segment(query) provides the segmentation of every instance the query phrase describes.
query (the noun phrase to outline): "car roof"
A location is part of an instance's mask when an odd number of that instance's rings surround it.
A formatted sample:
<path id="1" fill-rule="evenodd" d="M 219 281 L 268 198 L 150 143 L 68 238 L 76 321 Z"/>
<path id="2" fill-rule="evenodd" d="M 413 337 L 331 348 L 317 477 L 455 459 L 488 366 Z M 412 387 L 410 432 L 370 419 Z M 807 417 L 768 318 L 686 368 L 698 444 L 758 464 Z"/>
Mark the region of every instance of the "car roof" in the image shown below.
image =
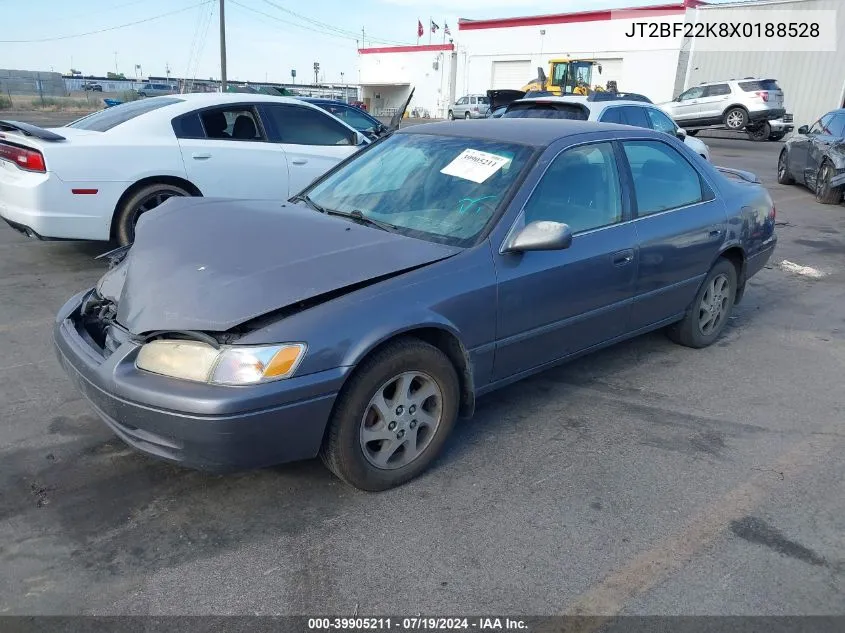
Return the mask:
<path id="1" fill-rule="evenodd" d="M 629 99 L 617 99 L 609 100 L 589 101 L 586 95 L 569 95 L 565 96 L 551 96 L 523 98 L 511 103 L 540 102 L 548 102 L 573 103 L 582 104 L 591 109 L 600 107 L 616 105 L 634 105 L 654 108 L 656 105 L 647 102 Z"/>
<path id="2" fill-rule="evenodd" d="M 203 105 L 210 105 L 241 102 L 245 101 L 256 102 L 260 101 L 282 103 L 290 103 L 295 104 L 302 101 L 296 98 L 255 93 L 224 93 L 214 92 L 212 93 L 187 93 L 175 95 L 174 96 L 196 107 L 200 107 Z"/>
<path id="3" fill-rule="evenodd" d="M 486 119 L 463 121 L 447 121 L 414 125 L 399 129 L 398 134 L 425 134 L 479 139 L 527 145 L 543 148 L 559 139 L 584 133 L 597 132 L 631 131 L 631 126 L 583 121 L 552 119 L 509 119 L 501 118 L 496 120 Z"/>
<path id="4" fill-rule="evenodd" d="M 297 99 L 301 101 L 305 101 L 311 103 L 325 103 L 335 105 L 351 105 L 341 100 L 327 98 L 317 97 L 297 97 Z"/>

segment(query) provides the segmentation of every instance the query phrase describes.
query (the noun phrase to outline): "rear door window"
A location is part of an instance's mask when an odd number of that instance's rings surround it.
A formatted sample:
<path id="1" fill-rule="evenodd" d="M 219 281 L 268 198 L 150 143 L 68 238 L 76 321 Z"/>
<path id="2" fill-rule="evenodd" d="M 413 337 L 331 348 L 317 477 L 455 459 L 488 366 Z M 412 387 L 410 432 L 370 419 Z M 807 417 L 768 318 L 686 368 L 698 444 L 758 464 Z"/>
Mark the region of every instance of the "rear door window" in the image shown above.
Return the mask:
<path id="1" fill-rule="evenodd" d="M 637 106 L 625 106 L 621 108 L 622 112 L 623 124 L 638 127 L 649 128 L 650 124 L 644 108 Z"/>
<path id="2" fill-rule="evenodd" d="M 703 97 L 707 97 L 720 96 L 731 94 L 731 90 L 728 84 L 716 84 L 706 87 Z"/>
<path id="3" fill-rule="evenodd" d="M 621 124 L 623 123 L 621 108 L 619 107 L 612 107 L 607 109 L 600 115 L 599 121 L 603 122 Z"/>
<path id="4" fill-rule="evenodd" d="M 657 141 L 624 141 L 623 148 L 632 172 L 638 216 L 648 215 L 676 208 L 692 205 L 703 201 L 705 197 L 700 175 L 681 154 L 665 143 Z"/>
<path id="5" fill-rule="evenodd" d="M 183 102 L 183 100 L 175 97 L 155 97 L 122 104 L 105 109 L 71 123 L 67 127 L 101 132 L 105 132 L 119 125 L 142 115 L 167 106 Z"/>

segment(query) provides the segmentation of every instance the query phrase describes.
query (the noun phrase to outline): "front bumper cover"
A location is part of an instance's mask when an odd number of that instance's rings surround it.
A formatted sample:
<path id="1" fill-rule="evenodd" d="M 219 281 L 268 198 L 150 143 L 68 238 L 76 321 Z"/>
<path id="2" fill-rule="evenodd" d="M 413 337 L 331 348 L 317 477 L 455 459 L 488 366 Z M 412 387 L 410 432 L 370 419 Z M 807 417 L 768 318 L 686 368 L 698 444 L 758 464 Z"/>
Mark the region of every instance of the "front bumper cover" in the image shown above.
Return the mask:
<path id="1" fill-rule="evenodd" d="M 138 370 L 133 363 L 139 347 L 135 342 L 126 342 L 107 357 L 81 327 L 76 317 L 87 292 L 76 296 L 63 307 L 54 324 L 54 343 L 60 363 L 73 382 L 112 431 L 133 448 L 152 456 L 188 467 L 217 472 L 255 468 L 316 457 L 337 393 L 345 378 L 347 367 L 250 387 L 222 387 L 173 379 Z"/>

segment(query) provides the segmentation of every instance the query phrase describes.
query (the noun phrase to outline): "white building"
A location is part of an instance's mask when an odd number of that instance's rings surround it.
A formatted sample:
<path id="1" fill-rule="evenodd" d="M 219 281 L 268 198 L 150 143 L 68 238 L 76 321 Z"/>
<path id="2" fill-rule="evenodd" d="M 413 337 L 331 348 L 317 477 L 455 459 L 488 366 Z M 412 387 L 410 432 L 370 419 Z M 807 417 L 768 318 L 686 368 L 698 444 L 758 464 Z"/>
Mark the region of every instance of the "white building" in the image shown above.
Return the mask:
<path id="1" fill-rule="evenodd" d="M 454 44 L 440 44 L 370 48 L 359 49 L 359 83 L 361 87 L 361 99 L 374 116 L 392 116 L 405 102 L 412 88 L 416 91 L 408 110 L 417 109 L 423 116 L 426 112 L 432 118 L 444 117 L 454 92 L 456 54 Z"/>
<path id="2" fill-rule="evenodd" d="M 592 83 L 604 86 L 610 80 L 615 80 L 619 90 L 645 94 L 656 102 L 671 100 L 680 89 L 678 71 L 683 32 L 664 37 L 627 36 L 635 30 L 634 23 L 645 22 L 652 24 L 684 24 L 686 9 L 696 3 L 687 1 L 655 7 L 604 10 L 485 20 L 459 19 L 458 90 L 460 94 L 484 93 L 487 89 L 520 88 L 538 76 L 537 67 L 543 67 L 548 74 L 549 60 L 563 57 L 597 61 L 601 66 L 601 75 L 594 74 Z"/>

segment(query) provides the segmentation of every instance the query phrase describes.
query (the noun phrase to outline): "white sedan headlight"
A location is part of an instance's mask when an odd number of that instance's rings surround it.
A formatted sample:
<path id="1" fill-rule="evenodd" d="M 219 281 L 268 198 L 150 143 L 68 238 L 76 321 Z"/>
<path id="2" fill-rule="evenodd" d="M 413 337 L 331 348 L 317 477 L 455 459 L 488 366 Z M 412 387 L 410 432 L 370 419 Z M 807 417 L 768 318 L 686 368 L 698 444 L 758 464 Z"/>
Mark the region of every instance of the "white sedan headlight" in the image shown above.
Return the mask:
<path id="1" fill-rule="evenodd" d="M 283 379 L 292 376 L 305 354 L 306 345 L 297 343 L 257 346 L 222 346 L 217 349 L 203 342 L 188 340 L 167 340 L 161 339 L 145 344 L 141 349 L 136 359 L 136 367 L 141 370 L 181 379 L 223 385 L 249 385 Z"/>

